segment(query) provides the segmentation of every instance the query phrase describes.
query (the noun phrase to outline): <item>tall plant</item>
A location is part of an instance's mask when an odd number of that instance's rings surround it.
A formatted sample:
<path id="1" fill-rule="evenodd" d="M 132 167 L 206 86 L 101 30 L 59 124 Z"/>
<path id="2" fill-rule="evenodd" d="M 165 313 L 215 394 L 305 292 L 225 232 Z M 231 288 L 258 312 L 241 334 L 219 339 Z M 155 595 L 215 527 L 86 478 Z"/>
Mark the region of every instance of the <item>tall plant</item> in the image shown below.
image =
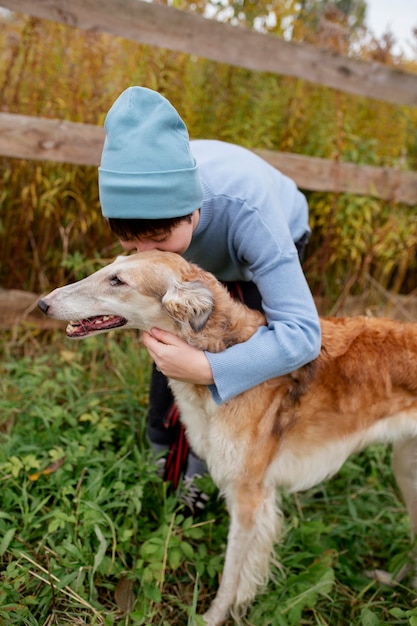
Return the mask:
<path id="1" fill-rule="evenodd" d="M 266 148 L 365 164 L 415 168 L 417 160 L 417 110 L 345 95 L 295 79 L 225 65 L 183 54 L 139 44 L 105 34 L 84 31 L 39 19 L 15 15 L 0 18 L 0 53 L 4 62 L 0 67 L 0 109 L 4 111 L 102 125 L 106 112 L 120 92 L 130 85 L 139 84 L 158 90 L 169 99 L 182 115 L 192 138 L 216 138 L 252 148 Z M 0 245 L 0 286 L 42 291 L 83 274 L 86 259 L 113 256 L 118 249 L 101 215 L 98 197 L 96 168 L 2 158 L 1 174 Z M 308 279 L 318 292 L 337 294 L 341 284 L 349 284 L 365 268 L 386 286 L 413 288 L 414 214 L 406 208 L 368 198 L 329 194 L 309 194 L 313 233 L 306 265 Z M 250 27 L 269 8 L 278 11 L 278 4 L 241 2 L 232 6 L 244 14 Z M 286 16 L 294 15 L 295 2 L 279 3 Z M 394 246 L 392 230 L 386 226 L 388 215 L 395 233 L 402 232 Z M 369 244 L 378 246 L 369 264 Z M 203 12 L 210 4 L 196 3 L 194 9 Z M 395 266 L 388 273 L 387 257 L 390 253 Z M 188 1 L 173 3 L 188 10 Z M 373 228 L 374 237 L 369 239 L 368 228 Z M 355 244 L 362 235 L 367 243 Z"/>

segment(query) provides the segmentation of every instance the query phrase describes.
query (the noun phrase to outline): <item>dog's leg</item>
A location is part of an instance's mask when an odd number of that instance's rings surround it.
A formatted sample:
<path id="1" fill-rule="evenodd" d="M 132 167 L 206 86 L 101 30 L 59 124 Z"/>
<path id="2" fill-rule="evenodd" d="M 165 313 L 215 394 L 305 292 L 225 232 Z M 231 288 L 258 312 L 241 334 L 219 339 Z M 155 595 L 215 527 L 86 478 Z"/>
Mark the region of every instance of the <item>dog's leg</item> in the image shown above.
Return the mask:
<path id="1" fill-rule="evenodd" d="M 259 588 L 267 582 L 270 571 L 271 561 L 274 554 L 274 545 L 281 533 L 283 517 L 281 511 L 277 506 L 275 489 L 271 489 L 265 495 L 256 513 L 251 540 L 241 570 L 235 602 L 236 609 L 242 608 L 246 609 L 252 602 Z"/>
<path id="2" fill-rule="evenodd" d="M 410 519 L 412 539 L 416 536 L 417 532 L 417 437 L 412 437 L 409 439 L 397 442 L 393 445 L 392 465 L 395 477 L 404 499 Z M 413 583 L 414 587 L 417 588 L 417 568 L 416 555 L 413 551 L 414 561 L 414 573 L 415 575 Z M 396 582 L 400 582 L 400 576 L 404 576 L 404 570 L 396 578 Z M 409 568 L 406 566 L 405 571 L 407 572 Z"/>
<path id="3" fill-rule="evenodd" d="M 413 437 L 402 441 L 396 442 L 393 447 L 392 464 L 395 477 L 402 494 L 410 517 L 411 529 L 413 536 L 417 533 L 417 437 Z"/>
<path id="4" fill-rule="evenodd" d="M 236 516 L 231 514 L 224 568 L 222 574 L 221 582 L 215 598 L 211 605 L 209 610 L 204 614 L 204 618 L 208 626 L 217 626 L 223 623 L 227 617 L 231 608 L 235 603 L 241 568 L 252 537 L 251 529 L 247 530 L 243 528 Z"/>
<path id="5" fill-rule="evenodd" d="M 275 500 L 275 491 L 258 485 L 247 484 L 241 484 L 226 496 L 230 517 L 230 523 L 225 562 L 220 586 L 216 596 L 209 610 L 204 616 L 206 623 L 210 626 L 216 626 L 224 622 L 232 606 L 237 612 L 251 602 L 259 585 L 265 583 L 269 570 L 269 566 L 273 548 L 280 526 L 280 518 L 277 511 Z"/>

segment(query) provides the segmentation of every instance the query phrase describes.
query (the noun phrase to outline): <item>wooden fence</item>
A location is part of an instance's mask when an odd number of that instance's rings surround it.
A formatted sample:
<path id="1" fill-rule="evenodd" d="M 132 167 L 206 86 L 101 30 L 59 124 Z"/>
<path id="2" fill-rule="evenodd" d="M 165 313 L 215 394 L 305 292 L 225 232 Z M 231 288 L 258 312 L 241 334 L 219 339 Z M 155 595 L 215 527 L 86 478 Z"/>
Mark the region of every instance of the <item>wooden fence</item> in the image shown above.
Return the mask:
<path id="1" fill-rule="evenodd" d="M 216 61 L 253 70 L 292 76 L 353 94 L 410 106 L 417 106 L 417 75 L 379 64 L 360 61 L 309 45 L 284 41 L 276 37 L 207 19 L 199 15 L 158 4 L 153 4 L 140 0 L 0 0 L 0 4 L 5 8 L 64 23 L 74 27 L 105 32 L 143 43 L 193 54 Z M 345 192 L 371 195 L 397 202 L 417 204 L 417 172 L 357 165 L 298 155 L 261 150 L 254 150 L 293 179 L 301 188 L 311 190 Z M 79 164 L 98 165 L 104 137 L 102 127 L 5 113 L 0 113 L 0 155 L 30 159 L 44 159 Z"/>

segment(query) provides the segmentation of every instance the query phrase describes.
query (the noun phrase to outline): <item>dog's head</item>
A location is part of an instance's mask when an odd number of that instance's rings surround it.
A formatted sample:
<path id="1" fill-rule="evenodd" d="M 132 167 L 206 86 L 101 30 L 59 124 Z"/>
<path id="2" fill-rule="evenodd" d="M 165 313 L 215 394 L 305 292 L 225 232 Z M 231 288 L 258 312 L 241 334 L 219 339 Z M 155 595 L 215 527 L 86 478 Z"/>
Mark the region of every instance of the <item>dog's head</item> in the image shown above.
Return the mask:
<path id="1" fill-rule="evenodd" d="M 174 332 L 182 329 L 197 332 L 203 329 L 214 307 L 214 297 L 209 285 L 210 279 L 208 275 L 176 254 L 167 252 L 151 251 L 124 257 L 119 257 L 112 263 L 80 281 L 57 289 L 41 299 L 37 305 L 47 315 L 55 319 L 70 321 L 67 327 L 67 335 L 72 338 L 82 338 L 120 327 L 149 330 L 154 326 Z"/>

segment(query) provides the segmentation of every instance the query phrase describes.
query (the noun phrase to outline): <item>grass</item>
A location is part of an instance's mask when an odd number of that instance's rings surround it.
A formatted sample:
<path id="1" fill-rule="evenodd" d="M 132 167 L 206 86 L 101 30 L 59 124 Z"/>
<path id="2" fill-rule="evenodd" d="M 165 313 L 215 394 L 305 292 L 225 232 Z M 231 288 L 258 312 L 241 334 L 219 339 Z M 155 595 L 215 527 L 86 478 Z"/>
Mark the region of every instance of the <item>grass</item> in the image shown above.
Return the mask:
<path id="1" fill-rule="evenodd" d="M 0 389 L 0 624 L 40 626 L 137 624 L 171 626 L 193 624 L 196 612 L 206 609 L 215 593 L 222 568 L 229 519 L 210 479 L 205 477 L 205 487 L 214 495 L 209 508 L 201 519 L 185 518 L 177 498 L 158 477 L 145 439 L 149 363 L 134 334 L 107 335 L 76 343 L 64 340 L 61 334 L 22 330 L 13 336 L 3 334 Z M 281 564 L 274 567 L 272 579 L 242 622 L 249 626 L 348 625 L 417 624 L 417 609 L 410 576 L 395 587 L 385 586 L 364 575 L 366 570 L 383 569 L 395 574 L 409 561 L 409 523 L 389 467 L 389 448 L 378 446 L 348 461 L 335 479 L 297 496 L 282 495 L 286 529 L 276 553 Z"/>

